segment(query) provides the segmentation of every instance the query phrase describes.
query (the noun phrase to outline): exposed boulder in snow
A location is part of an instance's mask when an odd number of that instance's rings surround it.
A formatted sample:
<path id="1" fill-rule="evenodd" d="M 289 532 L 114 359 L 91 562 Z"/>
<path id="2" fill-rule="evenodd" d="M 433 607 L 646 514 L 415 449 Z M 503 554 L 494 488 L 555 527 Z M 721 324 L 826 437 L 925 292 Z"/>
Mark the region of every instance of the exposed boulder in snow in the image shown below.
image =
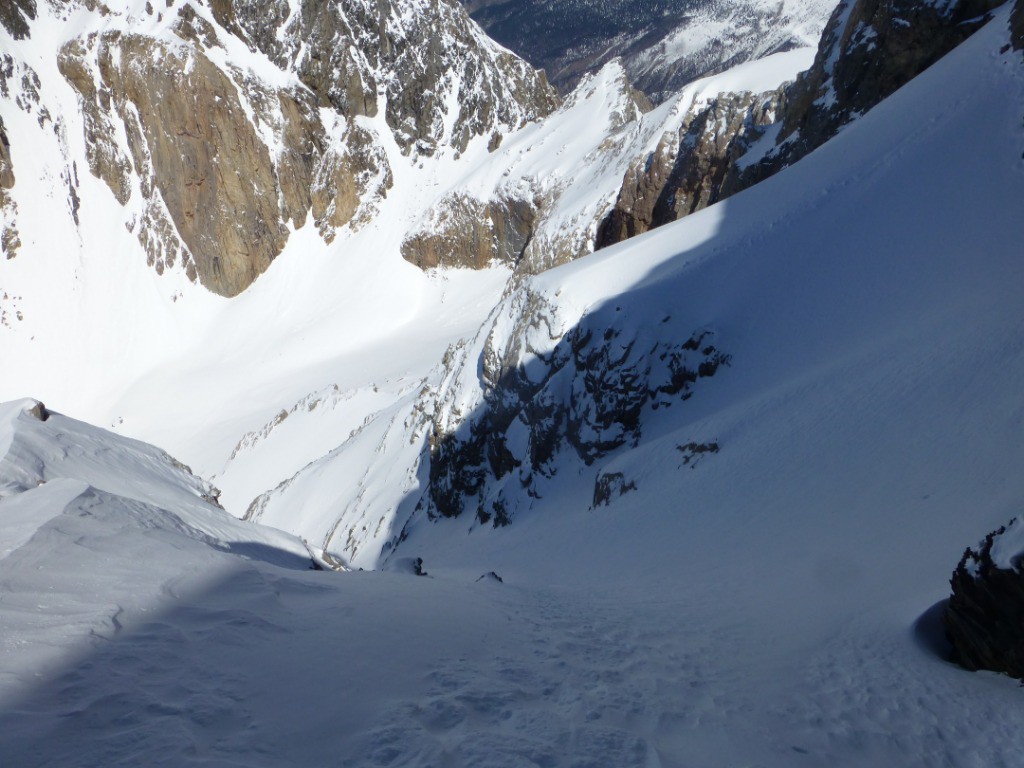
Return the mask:
<path id="1" fill-rule="evenodd" d="M 966 550 L 951 579 L 952 593 L 945 615 L 945 625 L 954 649 L 954 659 L 969 670 L 982 669 L 1003 672 L 1014 677 L 1024 678 L 1024 570 L 1021 566 L 1024 555 L 1024 522 L 1019 518 L 987 536 L 976 549 Z"/>
<path id="2" fill-rule="evenodd" d="M 50 418 L 50 413 L 43 403 L 37 401 L 34 405 L 28 408 L 25 412 L 28 415 L 40 421 L 46 421 Z"/>

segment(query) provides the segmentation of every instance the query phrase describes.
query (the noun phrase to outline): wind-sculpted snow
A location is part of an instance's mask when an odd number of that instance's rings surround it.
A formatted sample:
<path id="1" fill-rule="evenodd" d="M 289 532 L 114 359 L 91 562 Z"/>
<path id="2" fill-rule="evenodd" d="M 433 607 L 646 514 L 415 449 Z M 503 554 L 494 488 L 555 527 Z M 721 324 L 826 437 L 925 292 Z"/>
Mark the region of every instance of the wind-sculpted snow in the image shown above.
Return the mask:
<path id="1" fill-rule="evenodd" d="M 219 507 L 217 490 L 159 449 L 51 412 L 39 401 L 26 400 L 0 404 L 0 548 L 0 560 L 27 543 L 45 526 L 52 535 L 62 529 L 61 516 L 92 516 L 99 529 L 114 526 L 160 531 L 160 535 L 180 536 L 220 550 L 306 568 L 314 567 L 309 553 L 300 540 L 276 530 L 239 522 Z"/>
<path id="2" fill-rule="evenodd" d="M 576 464 L 588 466 L 622 448 L 636 448 L 643 437 L 644 426 L 656 411 L 690 399 L 699 380 L 712 377 L 730 358 L 715 346 L 714 332 L 705 329 L 683 334 L 670 315 L 653 316 L 650 308 L 617 296 L 575 318 L 553 298 L 526 286 L 503 303 L 474 343 L 457 356 L 435 404 L 430 453 L 428 513 L 452 518 L 471 510 L 481 522 L 507 525 L 518 511 L 544 495 L 544 482 L 560 472 L 573 473 Z"/>

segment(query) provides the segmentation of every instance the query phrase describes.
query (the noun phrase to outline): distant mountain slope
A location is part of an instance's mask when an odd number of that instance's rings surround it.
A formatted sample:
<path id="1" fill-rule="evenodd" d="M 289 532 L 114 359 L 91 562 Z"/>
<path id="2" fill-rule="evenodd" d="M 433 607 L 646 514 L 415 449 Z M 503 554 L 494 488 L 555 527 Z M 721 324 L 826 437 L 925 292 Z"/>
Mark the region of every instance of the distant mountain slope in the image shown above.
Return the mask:
<path id="1" fill-rule="evenodd" d="M 837 0 L 786 0 L 780 3 L 751 0 L 728 2 L 719 0 L 519 0 L 461 0 L 473 17 L 491 36 L 545 71 L 553 83 L 568 92 L 586 72 L 595 72 L 614 57 L 623 57 L 628 75 L 635 86 L 659 103 L 693 80 L 769 54 L 815 44 Z"/>

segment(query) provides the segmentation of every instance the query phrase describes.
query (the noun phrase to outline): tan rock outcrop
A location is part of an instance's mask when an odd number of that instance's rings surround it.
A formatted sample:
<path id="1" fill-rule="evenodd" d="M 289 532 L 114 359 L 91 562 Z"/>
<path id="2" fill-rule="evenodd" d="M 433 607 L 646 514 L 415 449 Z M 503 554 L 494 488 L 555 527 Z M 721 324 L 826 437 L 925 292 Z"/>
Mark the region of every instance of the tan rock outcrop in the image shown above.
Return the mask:
<path id="1" fill-rule="evenodd" d="M 9 141 L 3 121 L 0 117 L 0 253 L 7 259 L 13 258 L 21 244 L 19 235 L 15 223 L 17 207 L 9 192 L 14 187 L 15 179 L 10 151 Z"/>
<path id="2" fill-rule="evenodd" d="M 284 246 L 288 233 L 279 220 L 276 183 L 269 153 L 243 110 L 234 83 L 199 50 L 173 47 L 139 35 L 115 35 L 100 41 L 99 64 L 104 84 L 110 89 L 118 112 L 126 123 L 137 119 L 146 151 L 136 140 L 132 147 L 137 171 L 148 167 L 175 229 L 191 255 L 200 281 L 213 291 L 229 297 L 239 293 L 267 268 Z"/>
<path id="3" fill-rule="evenodd" d="M 408 261 L 423 269 L 438 267 L 457 267 L 482 269 L 496 262 L 515 267 L 531 239 L 537 218 L 538 205 L 534 202 L 502 197 L 486 202 L 463 196 L 453 196 L 435 211 L 430 225 L 408 239 L 402 244 L 402 255 Z"/>
<path id="4" fill-rule="evenodd" d="M 131 175 L 134 170 L 129 159 L 118 146 L 115 140 L 117 130 L 111 115 L 111 95 L 108 87 L 102 84 L 97 87 L 88 60 L 89 52 L 82 40 L 72 40 L 60 50 L 57 60 L 59 71 L 73 86 L 79 94 L 86 134 L 89 139 L 86 144 L 86 155 L 89 169 L 92 174 L 106 183 L 120 204 L 125 205 L 131 197 Z"/>
<path id="5" fill-rule="evenodd" d="M 392 183 L 392 173 L 380 137 L 359 118 L 376 114 L 380 95 L 387 95 L 387 121 L 399 146 L 408 153 L 430 154 L 445 146 L 462 151 L 475 136 L 493 136 L 548 112 L 558 100 L 541 73 L 487 41 L 453 0 L 430 4 L 422 13 L 409 14 L 404 0 L 342 0 L 338 3 L 237 0 L 214 0 L 206 6 L 182 4 L 164 24 L 181 42 L 113 29 L 68 42 L 59 53 L 59 69 L 81 98 L 89 169 L 129 211 L 127 224 L 145 247 L 148 262 L 159 272 L 178 264 L 213 292 L 230 297 L 245 289 L 283 250 L 291 226 L 302 227 L 310 217 L 328 243 L 342 227 L 359 227 L 369 220 Z M 464 261 L 514 258 L 499 244 L 486 248 L 508 232 L 518 251 L 529 239 L 529 216 L 520 208 L 495 204 Z M 283 80 L 265 77 L 223 60 L 234 36 L 282 69 Z M 425 261 L 445 262 L 437 241 Z M 152 19 L 175 11 L 146 9 Z"/>

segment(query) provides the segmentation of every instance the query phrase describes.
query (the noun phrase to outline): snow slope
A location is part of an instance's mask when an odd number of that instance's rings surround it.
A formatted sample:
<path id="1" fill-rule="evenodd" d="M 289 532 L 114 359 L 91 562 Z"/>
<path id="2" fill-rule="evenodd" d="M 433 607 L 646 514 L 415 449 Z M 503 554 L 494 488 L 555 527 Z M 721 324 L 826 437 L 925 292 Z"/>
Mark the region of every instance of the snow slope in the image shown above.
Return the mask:
<path id="1" fill-rule="evenodd" d="M 263 518 L 363 567 L 376 567 L 383 545 L 397 534 L 408 515 L 400 502 L 421 488 L 417 462 L 428 436 L 416 411 L 423 391 L 440 386 L 446 349 L 475 334 L 504 292 L 508 270 L 422 272 L 401 259 L 401 247 L 410 231 L 428 230 L 450 196 L 549 198 L 534 241 L 538 254 L 570 239 L 573 252 L 592 249 L 597 223 L 613 201 L 626 167 L 684 119 L 687 111 L 726 90 L 766 90 L 792 77 L 812 61 L 809 48 L 784 53 L 693 84 L 653 113 L 641 116 L 627 95 L 621 66 L 611 64 L 550 118 L 508 135 L 496 151 L 489 151 L 487 136 L 470 142 L 464 152 L 441 148 L 432 158 L 407 157 L 393 140 L 383 115 L 358 120 L 382 142 L 394 180 L 387 197 L 374 203 L 378 215 L 356 232 L 344 227 L 328 246 L 310 225 L 292 232 L 283 252 L 251 288 L 228 302 L 189 282 L 180 265 L 155 276 L 127 223 L 142 214 L 119 206 L 103 183 L 87 172 L 79 100 L 48 55 L 72 36 L 128 21 L 76 11 L 70 20 L 43 8 L 30 39 L 14 47 L 41 80 L 33 110 L 4 113 L 18 180 L 11 192 L 20 203 L 17 221 L 24 243 L 18 257 L 0 262 L 0 298 L 13 321 L 0 327 L 0 344 L 9 372 L 0 378 L 0 398 L 38 397 L 63 411 L 161 446 L 220 487 L 225 508 L 242 518 L 255 500 L 306 470 L 321 477 L 313 500 Z M 211 52 L 273 84 L 293 84 L 294 78 L 227 36 L 232 50 Z M 66 208 L 67 189 L 54 181 L 72 172 L 77 159 L 81 209 L 77 226 Z M 60 119 L 62 131 L 41 130 L 37 120 L 43 111 Z M 167 24 L 145 17 L 154 34 L 171 39 Z M 367 473 L 367 456 L 384 458 L 373 472 Z M 146 16 L 141 3 L 128 16 Z M 327 483 L 322 465 L 334 464 Z"/>
<path id="2" fill-rule="evenodd" d="M 567 461 L 506 529 L 481 528 L 470 516 L 432 523 L 416 515 L 398 553 L 421 558 L 432 579 L 391 572 L 341 574 L 287 569 L 259 557 L 243 558 L 167 527 L 145 499 L 74 502 L 57 526 L 43 518 L 71 496 L 46 468 L 93 433 L 58 417 L 25 427 L 25 403 L 4 407 L 0 444 L 10 456 L 22 430 L 58 429 L 76 437 L 11 458 L 19 473 L 51 480 L 36 490 L 20 479 L 0 503 L 17 523 L 0 564 L 0 745 L 11 764 L 466 766 L 1016 766 L 1022 749 L 1020 690 L 1015 680 L 963 671 L 943 661 L 931 607 L 948 594 L 947 579 L 964 548 L 1020 511 L 1024 449 L 1024 265 L 1018 201 L 1024 193 L 1024 59 L 1006 45 L 1007 8 L 980 33 L 798 165 L 716 207 L 531 280 L 525 288 L 553 300 L 555 343 L 585 315 L 655 328 L 668 312 L 679 330 L 710 326 L 733 363 L 683 402 L 643 414 L 643 438 L 588 465 Z M 399 348 L 352 346 L 322 370 L 337 376 L 366 364 L 386 385 L 352 395 L 352 413 L 395 405 L 404 363 L 462 336 L 495 290 L 487 274 L 449 278 L 481 281 L 480 307 L 444 302 L 444 276 L 417 287 Z M 141 397 L 132 413 L 143 419 L 147 402 L 169 436 L 177 415 L 183 443 L 205 425 L 243 419 L 233 403 L 218 413 Z M 269 347 L 249 365 L 252 396 L 269 404 L 286 400 L 288 351 Z M 515 295 L 495 310 L 477 339 L 451 351 L 450 366 L 477 361 L 492 331 L 499 345 Z M 637 487 L 604 507 L 590 509 L 597 472 L 619 472 Z M 179 475 L 158 502 L 180 517 L 199 494 L 194 481 Z M 449 377 L 449 399 L 471 409 L 482 402 L 478 380 Z M 685 465 L 678 445 L 713 439 L 721 451 Z M 138 471 L 115 451 L 104 471 L 121 479 Z M 55 496 L 32 510 L 17 501 L 38 492 Z M 342 323 L 307 332 L 325 343 Z M 297 270 L 277 273 L 291 281 L 322 279 Z M 343 387 L 318 391 L 324 401 L 346 397 Z M 189 523 L 216 511 L 203 504 Z"/>

